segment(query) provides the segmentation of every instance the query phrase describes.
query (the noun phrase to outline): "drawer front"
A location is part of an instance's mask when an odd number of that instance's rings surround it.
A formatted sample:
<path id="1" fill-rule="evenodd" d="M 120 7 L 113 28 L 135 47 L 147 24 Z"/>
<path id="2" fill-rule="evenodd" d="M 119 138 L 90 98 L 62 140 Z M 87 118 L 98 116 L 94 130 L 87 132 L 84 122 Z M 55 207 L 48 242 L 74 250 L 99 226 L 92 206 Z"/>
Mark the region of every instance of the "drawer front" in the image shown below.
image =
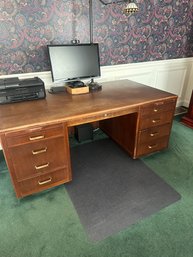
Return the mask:
<path id="1" fill-rule="evenodd" d="M 142 144 L 147 142 L 151 142 L 153 140 L 157 139 L 161 137 L 168 136 L 170 135 L 171 125 L 172 124 L 168 124 L 164 125 L 155 127 L 140 131 L 139 133 L 139 137 L 138 144 Z"/>
<path id="2" fill-rule="evenodd" d="M 152 140 L 151 142 L 147 142 L 143 144 L 138 144 L 137 151 L 137 157 L 148 154 L 161 150 L 164 148 L 166 148 L 168 145 L 168 139 L 170 138 L 166 137 L 161 137 L 163 138 L 160 138 L 156 140 Z"/>
<path id="3" fill-rule="evenodd" d="M 171 123 L 173 118 L 173 112 L 162 112 L 164 113 L 156 114 L 152 115 L 148 117 L 141 117 L 139 125 L 139 127 L 142 131 L 142 129 L 146 129 L 152 127 L 154 127 L 168 123 Z"/>
<path id="4" fill-rule="evenodd" d="M 121 116 L 139 112 L 139 107 L 132 107 L 120 109 L 117 111 L 112 111 L 112 110 L 94 115 L 95 114 L 87 115 L 84 117 L 72 119 L 73 120 L 68 121 L 68 126 L 72 126 L 79 125 L 86 123 L 94 122 L 97 121 L 104 120 L 112 118 L 120 117 Z"/>
<path id="5" fill-rule="evenodd" d="M 34 143 L 21 145 L 22 146 L 10 147 L 10 153 L 16 175 L 18 181 L 24 179 L 39 175 L 39 174 L 52 171 L 58 169 L 62 167 L 67 166 L 67 151 L 65 142 L 63 137 L 54 138 Z"/>
<path id="6" fill-rule="evenodd" d="M 63 169 L 60 170 L 56 172 L 53 172 L 39 176 L 34 178 L 19 182 L 18 184 L 21 197 L 27 195 L 29 195 L 33 193 L 39 192 L 52 187 L 62 184 L 71 180 L 72 179 L 68 177 L 68 173 L 67 170 Z"/>
<path id="7" fill-rule="evenodd" d="M 22 131 L 6 133 L 6 142 L 8 147 L 19 145 L 27 143 L 30 143 L 47 139 L 53 137 L 61 135 L 63 135 L 63 125 L 61 124 L 57 125 L 52 125 L 45 127 L 36 127 L 26 130 L 22 130 Z"/>
<path id="8" fill-rule="evenodd" d="M 164 112 L 169 111 L 173 112 L 175 108 L 176 103 L 176 99 L 172 99 L 172 100 L 168 102 L 164 101 L 160 101 L 152 104 L 149 104 L 142 106 L 140 112 L 141 116 L 152 115 Z"/>

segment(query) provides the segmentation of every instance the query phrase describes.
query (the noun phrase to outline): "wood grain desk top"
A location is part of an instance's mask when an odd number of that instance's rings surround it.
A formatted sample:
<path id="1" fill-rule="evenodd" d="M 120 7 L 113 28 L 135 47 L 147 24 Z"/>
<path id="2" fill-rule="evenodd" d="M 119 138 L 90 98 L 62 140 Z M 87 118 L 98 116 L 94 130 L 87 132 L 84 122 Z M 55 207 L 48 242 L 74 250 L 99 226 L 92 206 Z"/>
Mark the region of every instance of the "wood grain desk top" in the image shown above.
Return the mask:
<path id="1" fill-rule="evenodd" d="M 47 93 L 47 99 L 30 101 L 3 105 L 0 106 L 0 133 L 4 133 L 9 131 L 28 128 L 30 126 L 43 125 L 62 122 L 67 122 L 68 126 L 71 126 L 79 124 L 122 115 L 134 112 L 138 112 L 141 105 L 160 100 L 174 98 L 174 95 L 163 91 L 128 80 L 119 80 L 117 81 L 101 83 L 103 87 L 101 91 L 79 95 L 73 95 L 66 93 L 51 94 Z"/>

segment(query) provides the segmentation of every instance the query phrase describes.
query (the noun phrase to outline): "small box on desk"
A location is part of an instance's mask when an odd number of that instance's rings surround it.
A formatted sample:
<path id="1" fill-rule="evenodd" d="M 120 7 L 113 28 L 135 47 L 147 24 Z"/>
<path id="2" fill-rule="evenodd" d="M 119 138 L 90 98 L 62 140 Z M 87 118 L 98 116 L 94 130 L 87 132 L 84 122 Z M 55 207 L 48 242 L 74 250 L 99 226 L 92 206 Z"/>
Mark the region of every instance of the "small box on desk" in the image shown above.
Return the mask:
<path id="1" fill-rule="evenodd" d="M 89 93 L 89 87 L 85 85 L 86 86 L 78 87 L 74 87 L 74 88 L 67 85 L 66 86 L 67 92 L 71 94 L 80 94 Z"/>

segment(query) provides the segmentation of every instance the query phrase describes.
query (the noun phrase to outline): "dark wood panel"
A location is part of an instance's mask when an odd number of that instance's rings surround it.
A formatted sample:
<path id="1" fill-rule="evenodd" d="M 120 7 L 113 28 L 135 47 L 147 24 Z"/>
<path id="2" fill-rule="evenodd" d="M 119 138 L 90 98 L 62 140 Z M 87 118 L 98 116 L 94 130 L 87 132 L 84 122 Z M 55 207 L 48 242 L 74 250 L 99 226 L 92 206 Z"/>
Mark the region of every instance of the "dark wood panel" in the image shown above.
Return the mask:
<path id="1" fill-rule="evenodd" d="M 181 122 L 185 125 L 189 127 L 193 128 L 193 90 L 192 93 L 189 105 L 188 111 L 186 115 L 182 118 Z"/>
<path id="2" fill-rule="evenodd" d="M 137 138 L 136 137 L 137 133 L 138 117 L 138 113 L 133 113 L 131 114 L 103 121 L 100 121 L 100 128 L 109 136 L 116 142 L 120 145 L 133 157 L 135 154 L 135 147 Z"/>

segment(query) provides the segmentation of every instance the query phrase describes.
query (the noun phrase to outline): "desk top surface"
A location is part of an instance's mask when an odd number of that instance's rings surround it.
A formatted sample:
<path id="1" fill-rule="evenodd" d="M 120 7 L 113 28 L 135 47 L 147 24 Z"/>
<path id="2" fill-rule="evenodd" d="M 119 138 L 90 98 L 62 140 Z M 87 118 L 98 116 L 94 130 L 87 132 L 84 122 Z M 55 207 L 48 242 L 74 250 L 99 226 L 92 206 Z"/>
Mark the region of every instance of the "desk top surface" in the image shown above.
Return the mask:
<path id="1" fill-rule="evenodd" d="M 55 94 L 47 94 L 46 98 L 42 100 L 38 100 L 2 105 L 0 107 L 0 133 L 6 132 L 19 129 L 27 128 L 30 126 L 43 125 L 62 122 L 69 122 L 77 119 L 81 125 L 80 118 L 84 124 L 84 119 L 89 116 L 93 116 L 107 112 L 111 112 L 115 111 L 118 112 L 124 110 L 128 113 L 137 112 L 140 105 L 160 100 L 178 97 L 168 92 L 163 91 L 135 82 L 127 80 L 119 80 L 117 81 L 101 83 L 103 87 L 101 91 L 86 94 L 76 95 L 67 94 L 67 92 Z"/>

